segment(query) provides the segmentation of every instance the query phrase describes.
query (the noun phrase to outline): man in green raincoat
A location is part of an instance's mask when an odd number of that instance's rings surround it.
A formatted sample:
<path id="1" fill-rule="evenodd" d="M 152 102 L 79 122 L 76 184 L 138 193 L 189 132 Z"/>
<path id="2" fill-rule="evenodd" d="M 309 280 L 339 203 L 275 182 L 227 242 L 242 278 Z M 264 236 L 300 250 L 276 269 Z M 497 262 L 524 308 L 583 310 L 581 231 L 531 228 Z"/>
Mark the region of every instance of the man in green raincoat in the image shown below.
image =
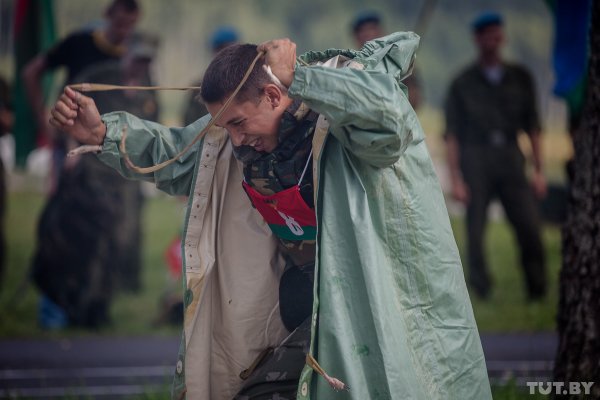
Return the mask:
<path id="1" fill-rule="evenodd" d="M 100 116 L 90 99 L 67 88 L 52 111 L 52 122 L 84 143 L 97 145 L 100 159 L 129 177 L 150 180 L 167 193 L 190 196 L 182 248 L 185 278 L 185 316 L 183 336 L 174 384 L 174 398 L 203 399 L 434 399 L 491 399 L 485 362 L 445 204 L 416 115 L 409 105 L 402 80 L 410 74 L 419 37 L 412 33 L 396 33 L 367 43 L 360 51 L 340 50 L 307 53 L 297 62 L 294 44 L 288 40 L 273 40 L 259 46 L 235 45 L 218 54 L 205 73 L 201 94 L 211 115 L 216 115 L 250 66 L 258 51 L 265 52 L 234 99 L 199 143 L 175 162 L 150 174 L 140 175 L 128 169 L 120 143 L 126 130 L 125 148 L 131 162 L 139 166 L 155 165 L 172 158 L 210 122 L 207 116 L 184 128 L 169 128 L 119 112 Z M 335 391 L 322 375 L 339 378 L 349 390 Z M 277 369 L 283 359 L 294 360 L 294 368 Z M 305 366 L 304 350 L 311 357 Z"/>

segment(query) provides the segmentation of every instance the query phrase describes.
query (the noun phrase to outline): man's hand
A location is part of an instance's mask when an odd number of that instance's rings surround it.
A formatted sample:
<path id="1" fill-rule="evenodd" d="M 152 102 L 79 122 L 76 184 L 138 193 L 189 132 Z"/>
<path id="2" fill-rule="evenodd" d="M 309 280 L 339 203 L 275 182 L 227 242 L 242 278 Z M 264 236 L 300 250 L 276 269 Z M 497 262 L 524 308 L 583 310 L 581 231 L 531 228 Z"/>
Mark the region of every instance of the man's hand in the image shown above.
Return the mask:
<path id="1" fill-rule="evenodd" d="M 102 145 L 106 132 L 106 128 L 100 117 L 97 107 L 92 99 L 77 92 L 66 86 L 63 95 L 61 95 L 51 111 L 50 123 L 57 128 L 67 133 L 81 143 L 93 145 Z"/>
<path id="2" fill-rule="evenodd" d="M 545 177 L 542 172 L 538 171 L 534 171 L 531 183 L 535 194 L 538 199 L 542 199 L 546 196 L 547 192 L 547 183 Z"/>
<path id="3" fill-rule="evenodd" d="M 468 204 L 470 200 L 470 194 L 469 189 L 465 182 L 461 179 L 452 179 L 452 196 L 458 201 L 464 204 Z"/>
<path id="4" fill-rule="evenodd" d="M 263 43 L 258 46 L 258 51 L 262 51 L 266 52 L 265 59 L 265 63 L 270 67 L 272 72 L 281 82 L 285 87 L 289 87 L 293 81 L 294 75 L 294 71 L 296 60 L 296 44 L 288 39 L 287 38 L 268 41 Z"/>

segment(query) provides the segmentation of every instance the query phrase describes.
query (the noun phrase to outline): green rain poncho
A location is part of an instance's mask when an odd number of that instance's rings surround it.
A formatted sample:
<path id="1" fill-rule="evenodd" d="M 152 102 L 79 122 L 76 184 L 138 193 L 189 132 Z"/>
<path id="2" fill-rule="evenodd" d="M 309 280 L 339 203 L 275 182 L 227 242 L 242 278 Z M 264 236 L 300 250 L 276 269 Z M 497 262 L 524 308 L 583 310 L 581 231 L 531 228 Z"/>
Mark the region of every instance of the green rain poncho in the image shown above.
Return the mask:
<path id="1" fill-rule="evenodd" d="M 308 53 L 301 57 L 310 64 L 339 55 L 352 59 L 363 69 L 298 65 L 288 93 L 327 118 L 329 132 L 315 159 L 318 237 L 311 352 L 326 372 L 348 384 L 352 390 L 336 392 L 307 365 L 299 382 L 298 399 L 365 399 L 480 400 L 491 399 L 484 357 L 444 199 L 416 115 L 408 103 L 401 80 L 410 73 L 419 37 L 412 33 L 397 33 L 367 43 L 361 51 L 335 50 Z M 276 346 L 287 334 L 277 314 L 278 282 L 284 263 L 277 251 L 276 240 L 242 191 L 241 165 L 233 156 L 226 132 L 214 127 L 192 152 L 164 169 L 144 177 L 171 194 L 190 195 L 183 251 L 185 279 L 185 321 L 181 350 L 175 376 L 174 398 L 184 395 L 189 399 L 231 399 L 243 382 L 238 376 L 267 346 Z M 127 149 L 134 164 L 147 167 L 170 158 L 186 145 L 208 122 L 208 116 L 185 128 L 167 128 L 121 112 L 103 115 L 108 131 L 100 158 L 127 176 L 136 176 L 125 167 L 118 149 L 123 127 L 128 127 Z"/>

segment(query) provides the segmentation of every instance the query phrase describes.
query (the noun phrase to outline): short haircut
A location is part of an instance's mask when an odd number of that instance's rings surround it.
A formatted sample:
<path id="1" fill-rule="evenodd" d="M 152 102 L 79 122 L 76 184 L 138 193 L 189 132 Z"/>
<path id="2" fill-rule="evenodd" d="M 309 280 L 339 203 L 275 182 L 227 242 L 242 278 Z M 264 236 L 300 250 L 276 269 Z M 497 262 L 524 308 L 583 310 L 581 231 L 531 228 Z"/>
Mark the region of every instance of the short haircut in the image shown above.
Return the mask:
<path id="1" fill-rule="evenodd" d="M 257 45 L 251 44 L 235 44 L 225 48 L 218 53 L 212 61 L 205 72 L 201 87 L 201 97 L 204 103 L 214 103 L 225 101 L 227 97 L 233 93 L 241 81 L 253 61 L 257 55 Z M 274 83 L 264 67 L 264 63 L 263 59 L 259 59 L 254 67 L 247 80 L 238 93 L 237 98 L 238 101 L 252 101 L 257 100 L 261 94 L 264 87 L 270 83 Z"/>
<path id="2" fill-rule="evenodd" d="M 127 12 L 130 13 L 139 11 L 139 5 L 137 0 L 113 0 L 109 6 L 106 11 L 109 15 L 113 13 L 117 8 L 121 8 Z"/>

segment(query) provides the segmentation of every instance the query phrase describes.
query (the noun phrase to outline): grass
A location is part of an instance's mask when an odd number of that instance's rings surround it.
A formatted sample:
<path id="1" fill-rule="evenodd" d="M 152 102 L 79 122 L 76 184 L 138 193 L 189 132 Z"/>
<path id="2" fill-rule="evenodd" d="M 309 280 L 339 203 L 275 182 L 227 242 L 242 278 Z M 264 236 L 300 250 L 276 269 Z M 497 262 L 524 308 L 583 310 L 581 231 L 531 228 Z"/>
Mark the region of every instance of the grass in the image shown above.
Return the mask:
<path id="1" fill-rule="evenodd" d="M 494 284 L 491 297 L 483 302 L 471 292 L 471 299 L 478 327 L 481 332 L 506 332 L 554 330 L 558 299 L 558 280 L 561 262 L 560 249 L 560 231 L 558 227 L 551 225 L 546 225 L 543 230 L 543 241 L 546 253 L 548 288 L 548 294 L 544 300 L 532 302 L 527 301 L 524 277 L 519 260 L 518 248 L 510 225 L 503 221 L 493 221 L 488 224 L 486 235 L 486 250 L 490 271 Z M 463 218 L 453 218 L 452 223 L 455 236 L 461 252 L 461 258 L 465 261 L 466 249 L 464 244 L 465 226 Z"/>
<path id="2" fill-rule="evenodd" d="M 488 227 L 486 241 L 490 267 L 495 284 L 491 298 L 485 302 L 471 296 L 479 330 L 484 332 L 537 331 L 554 330 L 557 299 L 558 276 L 560 265 L 560 233 L 557 227 L 547 226 L 543 229 L 548 263 L 549 295 L 546 300 L 532 303 L 526 302 L 522 272 L 519 266 L 517 249 L 509 226 L 504 221 L 491 221 Z M 163 195 L 148 198 L 144 208 L 143 289 L 139 294 L 120 294 L 115 297 L 112 307 L 113 324 L 92 334 L 121 335 L 178 334 L 178 328 L 152 326 L 157 315 L 159 299 L 166 289 L 168 280 L 163 255 L 165 248 L 180 229 L 183 218 L 183 203 Z M 44 332 L 38 326 L 36 320 L 37 291 L 33 285 L 23 286 L 35 244 L 35 226 L 44 202 L 44 196 L 37 191 L 28 188 L 9 193 L 6 227 L 8 246 L 7 266 L 0 292 L 0 337 L 36 337 L 59 334 Z M 462 251 L 464 247 L 464 224 L 462 218 L 452 218 L 456 238 Z M 89 334 L 89 331 L 69 329 L 61 334 L 74 335 Z"/>
<path id="3" fill-rule="evenodd" d="M 551 396 L 543 395 L 539 393 L 530 394 L 528 387 L 521 387 L 517 386 L 514 382 L 510 382 L 504 386 L 492 386 L 492 395 L 494 400 L 538 400 L 549 399 Z"/>
<path id="4" fill-rule="evenodd" d="M 179 334 L 179 327 L 154 327 L 153 323 L 158 311 L 158 301 L 167 286 L 167 273 L 163 259 L 164 249 L 180 229 L 183 216 L 183 204 L 174 199 L 164 196 L 151 197 L 147 200 L 144 208 L 143 289 L 140 294 L 120 294 L 115 298 L 112 308 L 113 325 L 96 332 L 71 329 L 61 332 L 45 332 L 38 327 L 36 321 L 36 308 L 38 293 L 31 284 L 25 291 L 22 287 L 34 249 L 35 239 L 35 225 L 44 203 L 44 196 L 34 190 L 27 189 L 11 192 L 9 196 L 6 229 L 8 244 L 8 260 L 3 283 L 0 292 L 0 338 L 15 337 L 59 337 L 95 334 L 110 335 Z M 522 276 L 518 261 L 518 254 L 510 228 L 504 221 L 491 221 L 488 227 L 486 243 L 491 271 L 495 281 L 494 290 L 490 299 L 484 302 L 472 296 L 473 307 L 480 331 L 489 332 L 552 330 L 554 326 L 557 298 L 557 284 L 560 265 L 560 233 L 557 227 L 545 226 L 544 239 L 548 263 L 549 295 L 545 302 L 526 303 Z M 506 385 L 491 387 L 494 400 L 541 400 L 549 397 L 539 394 L 530 395 L 527 389 L 510 382 Z M 154 400 L 169 399 L 170 384 L 160 389 L 151 389 L 135 398 Z M 462 252 L 464 240 L 464 223 L 462 218 L 454 217 L 452 221 L 456 238 Z M 65 399 L 82 398 L 79 396 L 66 396 Z"/>

